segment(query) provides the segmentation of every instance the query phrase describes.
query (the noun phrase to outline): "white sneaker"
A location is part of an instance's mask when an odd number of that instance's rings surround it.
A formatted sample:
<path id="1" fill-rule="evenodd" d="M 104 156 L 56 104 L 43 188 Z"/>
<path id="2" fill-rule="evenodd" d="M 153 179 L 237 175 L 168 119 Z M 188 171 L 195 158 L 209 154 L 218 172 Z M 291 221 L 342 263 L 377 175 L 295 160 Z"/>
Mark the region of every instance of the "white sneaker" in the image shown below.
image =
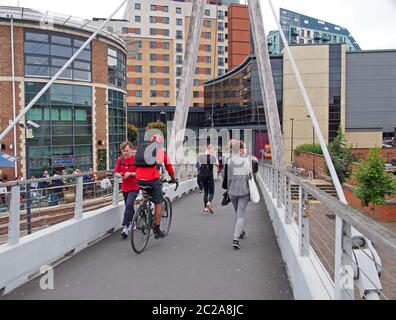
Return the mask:
<path id="1" fill-rule="evenodd" d="M 121 235 L 123 239 L 127 239 L 128 238 L 129 230 L 127 227 L 123 227 L 123 229 L 121 233 Z"/>

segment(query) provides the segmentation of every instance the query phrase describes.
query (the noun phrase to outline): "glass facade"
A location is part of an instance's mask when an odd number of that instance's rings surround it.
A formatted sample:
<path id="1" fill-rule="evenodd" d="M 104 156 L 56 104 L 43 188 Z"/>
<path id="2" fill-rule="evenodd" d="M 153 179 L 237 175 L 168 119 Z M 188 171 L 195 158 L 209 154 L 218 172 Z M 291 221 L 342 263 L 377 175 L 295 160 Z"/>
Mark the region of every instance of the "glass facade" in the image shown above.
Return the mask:
<path id="1" fill-rule="evenodd" d="M 34 29 L 26 29 L 24 35 L 25 36 L 24 43 L 25 77 L 40 77 L 49 78 L 55 75 L 72 56 L 83 44 L 87 40 L 84 38 L 60 33 L 44 31 Z M 92 78 L 92 71 L 91 62 L 92 56 L 91 49 L 91 45 L 90 44 L 62 74 L 59 79 L 86 81 L 90 82 Z"/>
<path id="2" fill-rule="evenodd" d="M 92 91 L 91 87 L 58 84 L 54 84 L 50 88 L 38 101 L 27 114 L 27 120 L 31 120 L 40 125 L 38 129 L 33 129 L 34 138 L 26 140 L 27 146 L 27 177 L 29 178 L 33 175 L 37 177 L 41 176 L 44 170 L 48 170 L 52 173 L 69 167 L 87 171 L 93 166 L 92 135 Z M 27 82 L 25 85 L 25 99 L 27 105 L 44 86 L 46 84 L 40 83 Z"/>
<path id="3" fill-rule="evenodd" d="M 109 101 L 112 102 L 108 105 L 109 129 L 109 168 L 112 169 L 115 165 L 118 158 L 120 156 L 119 147 L 121 143 L 127 140 L 126 131 L 126 102 L 125 95 L 121 92 L 113 90 L 108 90 Z"/>
<path id="4" fill-rule="evenodd" d="M 341 70 L 341 56 L 342 54 L 341 45 L 330 45 L 329 48 L 329 142 L 332 142 L 336 138 L 338 130 L 341 124 Z"/>
<path id="5" fill-rule="evenodd" d="M 206 113 L 205 120 L 205 126 L 210 126 L 214 125 L 215 127 L 234 126 L 246 124 L 266 125 L 266 123 L 257 65 L 255 57 L 251 57 L 237 68 L 222 77 L 216 79 L 215 82 L 208 82 L 205 86 L 205 109 Z M 281 122 L 282 124 L 283 94 L 283 58 L 280 56 L 271 56 L 271 63 L 278 106 Z"/>
<path id="6" fill-rule="evenodd" d="M 124 89 L 126 89 L 126 57 L 124 53 L 117 49 L 109 46 L 108 51 L 108 84 Z"/>

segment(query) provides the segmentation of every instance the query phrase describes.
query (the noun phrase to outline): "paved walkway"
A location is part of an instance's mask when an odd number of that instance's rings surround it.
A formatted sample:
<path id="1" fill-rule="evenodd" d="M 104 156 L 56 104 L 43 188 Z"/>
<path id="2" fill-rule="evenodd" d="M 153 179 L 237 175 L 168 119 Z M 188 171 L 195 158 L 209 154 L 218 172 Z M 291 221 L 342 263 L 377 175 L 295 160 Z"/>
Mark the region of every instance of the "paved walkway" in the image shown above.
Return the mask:
<path id="1" fill-rule="evenodd" d="M 122 241 L 118 232 L 74 256 L 55 268 L 54 290 L 44 291 L 39 288 L 39 278 L 32 281 L 14 291 L 3 299 L 100 299 L 201 300 L 280 300 L 293 299 L 290 284 L 275 236 L 267 213 L 263 204 L 250 204 L 248 208 L 246 231 L 248 237 L 241 242 L 242 249 L 237 251 L 232 248 L 232 239 L 234 224 L 234 215 L 231 204 L 227 207 L 220 207 L 222 191 L 217 183 L 216 204 L 216 216 L 203 216 L 201 205 L 202 195 L 196 192 L 174 202 L 174 218 L 172 228 L 167 238 L 160 240 L 151 239 L 145 252 L 139 256 L 133 253 L 129 241 Z"/>

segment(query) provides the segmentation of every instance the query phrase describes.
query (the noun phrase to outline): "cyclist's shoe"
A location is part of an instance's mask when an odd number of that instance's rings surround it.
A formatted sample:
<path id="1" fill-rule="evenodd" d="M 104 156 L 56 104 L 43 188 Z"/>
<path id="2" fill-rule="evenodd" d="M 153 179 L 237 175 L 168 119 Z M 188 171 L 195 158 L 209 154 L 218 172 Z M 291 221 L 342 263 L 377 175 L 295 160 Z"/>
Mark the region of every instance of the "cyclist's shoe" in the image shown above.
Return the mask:
<path id="1" fill-rule="evenodd" d="M 121 237 L 125 240 L 128 238 L 129 230 L 127 227 L 123 227 L 121 234 Z"/>
<path id="2" fill-rule="evenodd" d="M 244 239 L 246 236 L 246 232 L 244 231 L 243 230 L 239 238 L 240 239 Z"/>
<path id="3" fill-rule="evenodd" d="M 233 243 L 233 245 L 234 249 L 239 250 L 241 248 L 238 240 L 234 240 Z"/>
<path id="4" fill-rule="evenodd" d="M 156 239 L 160 239 L 165 237 L 165 233 L 164 232 L 160 230 L 159 226 L 155 225 L 153 229 L 154 233 L 155 240 Z"/>
<path id="5" fill-rule="evenodd" d="M 206 208 L 207 206 L 208 211 L 212 214 L 214 214 L 214 210 L 213 206 L 211 202 L 208 202 Z"/>

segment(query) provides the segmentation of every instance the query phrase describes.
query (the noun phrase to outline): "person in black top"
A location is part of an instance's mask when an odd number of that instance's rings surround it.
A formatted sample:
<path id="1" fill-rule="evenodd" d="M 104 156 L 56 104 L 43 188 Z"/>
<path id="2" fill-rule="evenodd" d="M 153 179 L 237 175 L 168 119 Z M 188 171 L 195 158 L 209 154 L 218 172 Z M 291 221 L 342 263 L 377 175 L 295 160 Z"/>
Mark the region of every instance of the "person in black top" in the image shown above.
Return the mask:
<path id="1" fill-rule="evenodd" d="M 206 216 L 209 213 L 214 214 L 214 208 L 212 203 L 214 198 L 215 187 L 214 178 L 214 166 L 218 167 L 218 162 L 216 157 L 213 151 L 213 147 L 209 144 L 205 152 L 198 155 L 197 164 L 198 162 L 198 173 L 204 192 L 203 201 L 204 199 L 204 208 L 203 212 Z"/>

